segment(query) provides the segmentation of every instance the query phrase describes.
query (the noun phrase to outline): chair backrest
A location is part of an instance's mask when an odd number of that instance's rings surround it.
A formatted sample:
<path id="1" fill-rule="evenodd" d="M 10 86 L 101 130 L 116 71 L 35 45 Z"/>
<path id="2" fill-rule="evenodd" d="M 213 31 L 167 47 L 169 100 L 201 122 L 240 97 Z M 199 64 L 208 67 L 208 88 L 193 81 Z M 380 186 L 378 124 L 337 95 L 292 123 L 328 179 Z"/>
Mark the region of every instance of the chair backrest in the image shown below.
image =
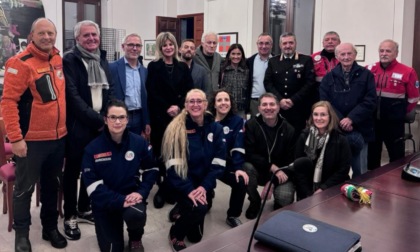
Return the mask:
<path id="1" fill-rule="evenodd" d="M 7 163 L 7 160 L 5 150 L 5 139 L 6 133 L 5 128 L 4 121 L 2 117 L 0 117 L 0 166 L 1 166 Z"/>
<path id="2" fill-rule="evenodd" d="M 413 109 L 413 110 L 406 114 L 405 118 L 405 122 L 410 124 L 414 122 L 415 121 L 417 112 L 416 109 Z"/>

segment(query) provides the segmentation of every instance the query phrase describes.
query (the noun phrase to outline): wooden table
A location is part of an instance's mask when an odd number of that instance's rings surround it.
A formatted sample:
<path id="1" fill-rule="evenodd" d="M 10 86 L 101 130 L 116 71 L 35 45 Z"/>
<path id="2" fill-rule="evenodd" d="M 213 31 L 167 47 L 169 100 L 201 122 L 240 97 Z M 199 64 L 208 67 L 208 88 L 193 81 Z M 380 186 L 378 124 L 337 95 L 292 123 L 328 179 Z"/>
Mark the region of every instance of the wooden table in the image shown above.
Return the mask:
<path id="1" fill-rule="evenodd" d="M 355 184 L 359 184 L 369 189 L 373 192 L 371 205 L 361 205 L 357 202 L 350 201 L 340 193 L 341 185 L 330 188 L 321 193 L 308 198 L 278 210 L 262 216 L 260 223 L 262 223 L 272 216 L 283 210 L 290 210 L 302 213 L 308 216 L 355 232 L 360 234 L 363 251 L 420 251 L 420 183 L 404 181 L 400 177 L 402 169 L 412 156 L 405 158 L 369 172 L 349 182 Z M 246 251 L 253 226 L 256 221 L 250 221 L 236 228 L 227 231 L 189 247 L 184 251 L 197 251 L 201 252 L 208 251 L 228 252 L 235 251 Z M 274 249 L 266 246 L 254 240 L 250 251 L 275 251 Z"/>

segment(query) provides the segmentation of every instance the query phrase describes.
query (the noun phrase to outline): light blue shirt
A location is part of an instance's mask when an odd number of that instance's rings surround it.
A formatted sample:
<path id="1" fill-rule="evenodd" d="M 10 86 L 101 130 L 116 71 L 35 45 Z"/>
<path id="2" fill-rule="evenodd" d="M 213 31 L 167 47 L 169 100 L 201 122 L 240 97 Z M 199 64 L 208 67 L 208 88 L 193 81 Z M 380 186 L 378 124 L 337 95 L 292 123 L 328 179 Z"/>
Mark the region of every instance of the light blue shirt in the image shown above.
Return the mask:
<path id="1" fill-rule="evenodd" d="M 253 77 L 252 83 L 253 81 L 252 89 L 251 98 L 259 98 L 262 94 L 266 93 L 265 87 L 264 86 L 264 78 L 266 70 L 268 66 L 268 59 L 271 58 L 271 54 L 267 60 L 262 60 L 260 56 L 261 55 L 256 55 L 255 60 L 254 58 L 253 74 L 252 79 Z"/>
<path id="2" fill-rule="evenodd" d="M 140 63 L 138 63 L 136 68 L 132 68 L 128 63 L 126 59 L 124 58 L 125 63 L 126 79 L 125 101 L 125 103 L 127 106 L 129 111 L 132 110 L 140 109 L 142 108 L 141 103 L 141 81 L 139 69 L 140 67 Z"/>

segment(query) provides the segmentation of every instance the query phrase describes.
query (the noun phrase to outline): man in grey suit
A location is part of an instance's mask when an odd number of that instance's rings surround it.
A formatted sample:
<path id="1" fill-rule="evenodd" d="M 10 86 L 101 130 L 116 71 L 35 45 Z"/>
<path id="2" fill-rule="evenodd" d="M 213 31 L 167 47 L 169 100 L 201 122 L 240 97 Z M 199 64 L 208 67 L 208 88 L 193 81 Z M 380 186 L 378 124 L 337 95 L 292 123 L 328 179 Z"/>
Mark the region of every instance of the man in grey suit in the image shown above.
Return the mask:
<path id="1" fill-rule="evenodd" d="M 128 108 L 128 115 L 129 119 L 127 127 L 130 131 L 139 135 L 143 133 L 147 137 L 149 136 L 151 130 L 147 102 L 147 92 L 145 86 L 147 75 L 147 69 L 143 66 L 139 60 L 139 57 L 143 46 L 141 38 L 138 34 L 133 33 L 126 36 L 123 41 L 122 48 L 125 56 L 110 64 L 110 71 L 114 79 L 115 98 L 124 101 Z"/>
<path id="2" fill-rule="evenodd" d="M 202 66 L 195 63 L 192 59 L 196 55 L 195 50 L 196 50 L 194 40 L 190 39 L 183 40 L 179 51 L 181 55 L 181 60 L 187 64 L 190 70 L 192 78 L 194 83 L 194 87 L 200 89 L 205 92 L 208 98 L 212 91 L 210 88 L 210 83 L 206 71 Z"/>
<path id="3" fill-rule="evenodd" d="M 218 53 L 216 51 L 218 40 L 217 34 L 213 32 L 209 32 L 207 33 L 203 33 L 202 37 L 201 44 L 196 50 L 196 55 L 193 59 L 195 62 L 202 66 L 206 69 L 208 78 L 210 82 L 209 89 L 211 94 L 219 88 L 219 83 L 220 67 L 222 59 L 221 55 Z"/>

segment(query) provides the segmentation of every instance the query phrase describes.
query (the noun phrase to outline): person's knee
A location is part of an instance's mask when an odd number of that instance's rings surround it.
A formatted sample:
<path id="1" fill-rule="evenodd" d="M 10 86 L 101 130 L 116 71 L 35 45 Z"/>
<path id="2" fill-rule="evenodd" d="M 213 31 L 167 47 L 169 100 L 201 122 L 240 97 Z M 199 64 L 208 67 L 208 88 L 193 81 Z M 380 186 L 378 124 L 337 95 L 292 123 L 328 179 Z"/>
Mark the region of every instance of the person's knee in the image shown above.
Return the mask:
<path id="1" fill-rule="evenodd" d="M 286 183 L 276 186 L 273 192 L 275 204 L 280 206 L 281 207 L 288 205 L 294 202 L 295 194 L 295 189 L 294 184 L 290 181 L 286 182 Z"/>
<path id="2" fill-rule="evenodd" d="M 123 216 L 124 220 L 127 222 L 131 222 L 144 220 L 146 217 L 146 207 L 144 204 L 140 203 L 129 207 L 124 211 Z"/>

